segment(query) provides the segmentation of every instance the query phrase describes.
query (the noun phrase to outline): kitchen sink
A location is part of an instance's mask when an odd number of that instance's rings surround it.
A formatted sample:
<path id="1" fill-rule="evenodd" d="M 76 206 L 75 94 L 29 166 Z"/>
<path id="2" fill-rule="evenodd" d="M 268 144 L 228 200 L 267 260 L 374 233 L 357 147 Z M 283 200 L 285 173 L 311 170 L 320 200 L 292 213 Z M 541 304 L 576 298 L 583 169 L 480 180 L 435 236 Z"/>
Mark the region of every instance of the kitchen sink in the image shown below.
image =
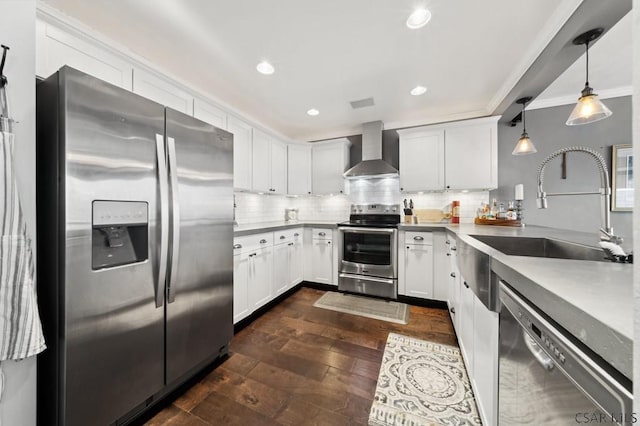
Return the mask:
<path id="1" fill-rule="evenodd" d="M 538 257 L 581 260 L 598 261 L 608 262 L 604 252 L 599 248 L 592 247 L 579 244 L 546 238 L 516 237 L 511 237 L 480 235 L 469 235 L 477 240 L 507 255 Z"/>

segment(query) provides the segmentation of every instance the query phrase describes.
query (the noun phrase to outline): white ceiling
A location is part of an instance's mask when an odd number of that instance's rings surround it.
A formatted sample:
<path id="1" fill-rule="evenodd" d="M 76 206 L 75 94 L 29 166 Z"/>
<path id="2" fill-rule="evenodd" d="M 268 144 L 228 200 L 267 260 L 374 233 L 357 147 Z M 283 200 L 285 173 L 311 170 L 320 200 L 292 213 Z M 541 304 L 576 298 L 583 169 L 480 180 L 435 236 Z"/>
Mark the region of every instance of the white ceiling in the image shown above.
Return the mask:
<path id="1" fill-rule="evenodd" d="M 313 140 L 361 133 L 361 123 L 381 119 L 387 129 L 487 115 L 492 112 L 582 0 L 457 0 L 232 0 L 44 0 L 47 4 L 78 20 L 154 63 L 171 75 L 241 111 L 254 120 L 293 140 Z M 406 19 L 416 6 L 426 6 L 432 13 L 430 24 L 412 31 L 405 26 Z M 254 66 L 265 58 L 276 67 L 275 75 L 265 76 L 257 73 Z M 374 97 L 376 106 L 352 111 L 348 101 Z M 417 98 L 408 93 L 416 85 L 428 86 L 428 93 Z M 312 107 L 321 111 L 318 117 L 309 117 L 305 112 Z M 576 93 L 582 88 L 578 80 Z M 594 45 L 594 64 L 597 56 Z"/>
<path id="2" fill-rule="evenodd" d="M 589 48 L 589 84 L 602 99 L 621 96 L 631 95 L 632 85 L 632 12 L 631 11 Z M 575 103 L 585 83 L 585 67 L 586 59 L 584 53 L 543 92 L 533 101 L 527 109 L 533 109 L 564 104 Z M 575 46 L 575 48 L 584 50 L 584 46 Z"/>

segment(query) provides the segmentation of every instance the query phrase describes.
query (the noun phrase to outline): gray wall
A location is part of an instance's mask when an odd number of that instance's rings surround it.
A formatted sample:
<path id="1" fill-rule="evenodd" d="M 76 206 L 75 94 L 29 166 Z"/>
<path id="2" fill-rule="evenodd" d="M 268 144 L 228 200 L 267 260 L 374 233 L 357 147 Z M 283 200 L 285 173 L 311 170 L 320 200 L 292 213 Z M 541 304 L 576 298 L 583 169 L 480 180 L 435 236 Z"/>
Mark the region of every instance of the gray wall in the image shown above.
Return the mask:
<path id="1" fill-rule="evenodd" d="M 568 105 L 528 111 L 526 115 L 528 132 L 537 149 L 538 153 L 515 157 L 511 153 L 522 131 L 522 123 L 513 128 L 504 123 L 499 123 L 498 140 L 498 173 L 499 189 L 490 192 L 491 199 L 505 200 L 514 199 L 514 185 L 520 183 L 524 184 L 525 199 L 524 204 L 524 223 L 590 232 L 597 232 L 601 225 L 600 212 L 600 199 L 599 195 L 548 197 L 548 210 L 536 209 L 537 167 L 548 155 L 560 148 L 578 145 L 590 147 L 600 152 L 611 169 L 611 145 L 632 143 L 631 96 L 603 100 L 614 114 L 607 119 L 581 126 L 566 126 L 565 123 L 574 105 Z M 580 153 L 567 153 L 567 180 L 561 179 L 561 156 L 553 160 L 545 167 L 544 188 L 546 192 L 589 191 L 597 190 L 600 186 L 599 175 L 596 163 L 587 155 Z M 611 217 L 614 231 L 625 238 L 625 247 L 630 247 L 633 232 L 631 212 L 612 212 Z"/>

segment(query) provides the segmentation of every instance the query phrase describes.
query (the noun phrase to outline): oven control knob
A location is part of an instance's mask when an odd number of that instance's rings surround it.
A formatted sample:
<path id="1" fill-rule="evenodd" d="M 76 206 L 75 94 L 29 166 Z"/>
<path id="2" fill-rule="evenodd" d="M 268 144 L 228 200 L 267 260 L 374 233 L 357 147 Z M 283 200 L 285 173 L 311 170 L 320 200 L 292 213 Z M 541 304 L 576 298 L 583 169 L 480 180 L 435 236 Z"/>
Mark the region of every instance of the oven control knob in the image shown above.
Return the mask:
<path id="1" fill-rule="evenodd" d="M 392 209 L 393 212 L 396 212 L 397 210 L 396 206 L 395 208 L 394 206 Z"/>

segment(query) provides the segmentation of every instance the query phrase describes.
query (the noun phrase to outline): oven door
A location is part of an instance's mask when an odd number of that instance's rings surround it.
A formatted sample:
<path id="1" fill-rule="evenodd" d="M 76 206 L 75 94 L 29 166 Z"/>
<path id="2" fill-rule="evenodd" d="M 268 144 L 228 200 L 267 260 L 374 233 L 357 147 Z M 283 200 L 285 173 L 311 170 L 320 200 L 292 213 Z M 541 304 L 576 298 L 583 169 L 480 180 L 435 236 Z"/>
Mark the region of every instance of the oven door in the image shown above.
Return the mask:
<path id="1" fill-rule="evenodd" d="M 393 279 L 397 278 L 397 229 L 381 228 L 339 227 L 342 236 L 339 248 L 339 272 L 344 273 L 389 278 Z"/>

